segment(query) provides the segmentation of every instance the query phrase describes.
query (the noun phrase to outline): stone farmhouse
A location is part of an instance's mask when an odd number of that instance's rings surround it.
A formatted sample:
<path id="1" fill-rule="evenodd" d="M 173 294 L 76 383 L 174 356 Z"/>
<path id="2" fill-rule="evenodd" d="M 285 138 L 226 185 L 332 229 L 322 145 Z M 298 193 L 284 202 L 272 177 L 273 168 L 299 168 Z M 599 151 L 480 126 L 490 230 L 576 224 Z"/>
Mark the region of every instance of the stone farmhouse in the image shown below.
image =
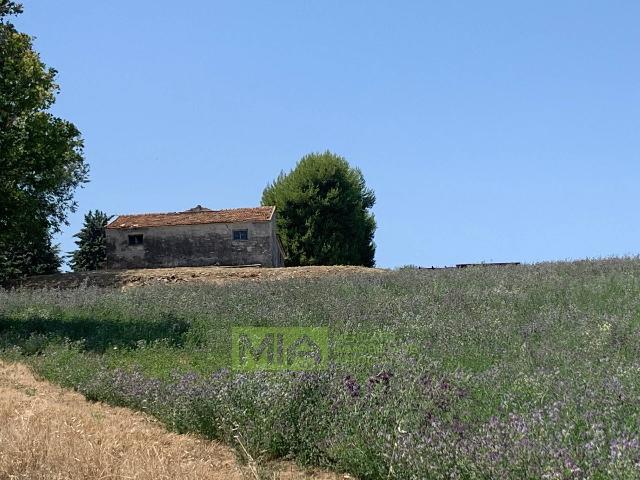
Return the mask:
<path id="1" fill-rule="evenodd" d="M 284 263 L 284 254 L 277 235 L 274 206 L 220 210 L 211 210 L 199 205 L 185 212 L 121 215 L 106 226 L 107 268 L 113 269 L 219 265 L 224 266 L 257 265 L 268 267 L 281 267 Z"/>

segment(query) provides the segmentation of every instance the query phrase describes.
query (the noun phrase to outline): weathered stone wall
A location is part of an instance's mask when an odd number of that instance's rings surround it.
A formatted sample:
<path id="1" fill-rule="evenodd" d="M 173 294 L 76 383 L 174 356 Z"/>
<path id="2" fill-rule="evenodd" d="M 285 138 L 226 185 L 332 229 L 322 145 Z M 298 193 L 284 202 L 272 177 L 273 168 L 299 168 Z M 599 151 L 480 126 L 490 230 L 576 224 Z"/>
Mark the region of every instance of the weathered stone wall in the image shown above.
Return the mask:
<path id="1" fill-rule="evenodd" d="M 274 255 L 276 237 L 275 228 L 275 218 L 268 222 L 168 226 L 128 229 L 107 229 L 107 268 L 119 269 L 126 268 L 144 268 L 190 266 L 259 264 L 266 267 L 283 266 L 279 253 Z M 143 245 L 129 245 L 128 237 L 135 234 L 143 234 Z M 233 230 L 248 230 L 248 240 L 233 240 Z"/>

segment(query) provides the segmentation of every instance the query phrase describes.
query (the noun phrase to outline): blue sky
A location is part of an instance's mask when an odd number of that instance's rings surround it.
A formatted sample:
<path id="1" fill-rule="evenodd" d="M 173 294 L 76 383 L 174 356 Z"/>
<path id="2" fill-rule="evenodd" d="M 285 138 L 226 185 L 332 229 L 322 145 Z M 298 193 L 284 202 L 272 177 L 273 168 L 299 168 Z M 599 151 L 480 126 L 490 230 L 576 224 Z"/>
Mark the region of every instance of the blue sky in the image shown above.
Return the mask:
<path id="1" fill-rule="evenodd" d="M 25 13 L 14 22 L 20 29 L 37 37 L 35 44 L 44 61 L 58 70 L 61 92 L 53 112 L 74 122 L 83 133 L 92 181 L 76 193 L 80 208 L 59 238 L 63 251 L 70 251 L 86 210 L 98 208 L 112 214 L 185 210 L 199 203 L 213 209 L 258 205 L 263 187 L 282 170 L 289 171 L 305 153 L 330 149 L 362 169 L 369 186 L 376 190 L 377 264 L 386 268 L 411 263 L 425 266 L 484 261 L 535 261 L 633 254 L 640 252 L 640 61 L 639 1 L 368 1 L 153 1 L 24 0 Z"/>

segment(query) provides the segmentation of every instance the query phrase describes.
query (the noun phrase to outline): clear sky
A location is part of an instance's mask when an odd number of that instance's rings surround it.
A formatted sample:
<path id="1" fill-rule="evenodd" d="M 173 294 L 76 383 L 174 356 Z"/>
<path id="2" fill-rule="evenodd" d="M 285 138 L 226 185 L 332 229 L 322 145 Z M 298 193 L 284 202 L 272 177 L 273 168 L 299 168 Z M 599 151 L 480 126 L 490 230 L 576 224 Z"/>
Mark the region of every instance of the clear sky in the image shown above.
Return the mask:
<path id="1" fill-rule="evenodd" d="M 363 170 L 367 184 L 376 191 L 377 265 L 387 267 L 412 263 L 426 266 L 485 261 L 535 261 L 633 254 L 640 252 L 640 4 L 637 0 L 497 1 L 280 0 L 274 1 L 151 1 L 23 0 L 26 12 L 14 22 L 22 30 L 37 37 L 35 45 L 45 62 L 58 70 L 61 93 L 53 112 L 75 123 L 84 135 L 92 181 L 76 193 L 80 208 L 59 238 L 63 251 L 70 251 L 86 210 L 98 208 L 112 214 L 177 211 L 199 204 L 215 209 L 258 205 L 264 186 L 282 170 L 290 170 L 304 153 L 329 149 Z"/>

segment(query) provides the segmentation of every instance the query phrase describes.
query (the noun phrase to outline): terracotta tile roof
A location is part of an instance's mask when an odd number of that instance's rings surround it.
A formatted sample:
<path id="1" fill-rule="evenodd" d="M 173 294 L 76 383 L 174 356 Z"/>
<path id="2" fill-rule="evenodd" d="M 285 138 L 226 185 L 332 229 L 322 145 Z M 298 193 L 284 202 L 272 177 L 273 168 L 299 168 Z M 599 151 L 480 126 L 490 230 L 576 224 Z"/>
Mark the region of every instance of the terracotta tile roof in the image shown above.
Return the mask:
<path id="1" fill-rule="evenodd" d="M 263 207 L 228 209 L 224 210 L 210 210 L 203 207 L 193 209 L 182 212 L 137 214 L 129 215 L 120 215 L 105 228 L 112 229 L 122 229 L 163 226 L 188 225 L 218 223 L 231 223 L 254 222 L 270 221 L 275 210 L 275 206 L 261 206 Z"/>

